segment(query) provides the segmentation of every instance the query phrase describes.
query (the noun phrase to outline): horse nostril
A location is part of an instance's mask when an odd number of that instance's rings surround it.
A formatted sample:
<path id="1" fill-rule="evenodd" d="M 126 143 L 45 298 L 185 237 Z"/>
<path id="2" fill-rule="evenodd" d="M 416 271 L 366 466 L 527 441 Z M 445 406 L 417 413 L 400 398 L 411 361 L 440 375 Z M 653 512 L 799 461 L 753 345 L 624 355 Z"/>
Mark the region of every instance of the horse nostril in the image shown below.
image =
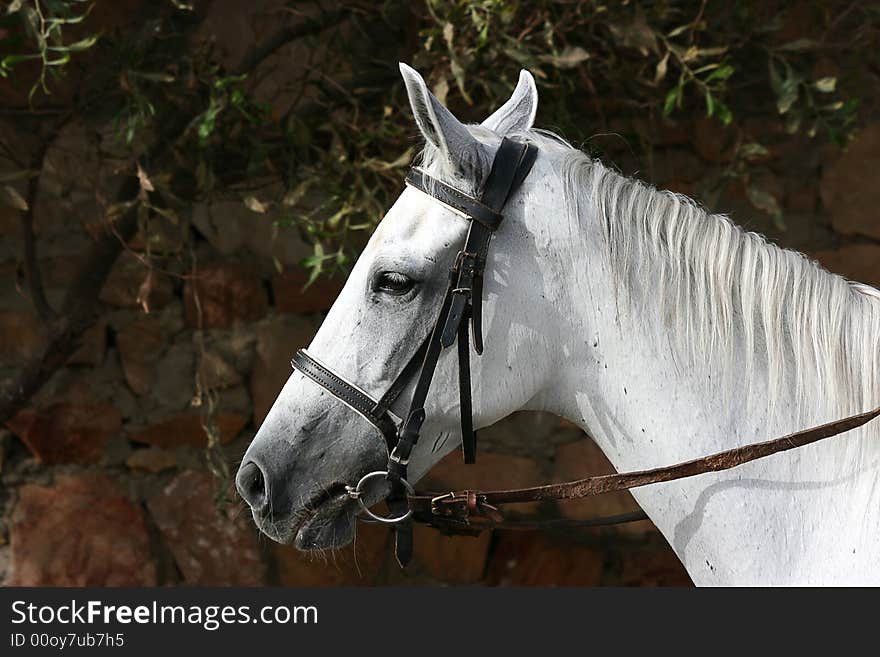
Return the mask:
<path id="1" fill-rule="evenodd" d="M 256 511 L 262 511 L 265 507 L 267 502 L 266 481 L 265 476 L 261 468 L 254 461 L 250 461 L 240 467 L 236 479 L 236 486 L 243 499 Z"/>

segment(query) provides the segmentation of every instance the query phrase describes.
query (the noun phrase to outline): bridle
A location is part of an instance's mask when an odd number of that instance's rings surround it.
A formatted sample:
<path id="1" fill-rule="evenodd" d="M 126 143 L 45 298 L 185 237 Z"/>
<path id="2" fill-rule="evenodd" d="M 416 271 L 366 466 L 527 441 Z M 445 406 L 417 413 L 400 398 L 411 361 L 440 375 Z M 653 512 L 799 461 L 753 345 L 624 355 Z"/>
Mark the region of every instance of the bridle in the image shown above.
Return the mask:
<path id="1" fill-rule="evenodd" d="M 408 519 L 412 513 L 406 494 L 414 494 L 413 487 L 406 481 L 407 468 L 413 447 L 417 444 L 425 415 L 424 405 L 442 351 L 457 341 L 458 353 L 462 448 L 465 463 L 474 463 L 476 456 L 476 434 L 473 428 L 469 338 L 472 332 L 474 349 L 479 356 L 483 351 L 482 326 L 482 298 L 483 278 L 491 236 L 504 220 L 502 210 L 508 199 L 523 182 L 533 166 L 538 150 L 535 145 L 504 138 L 498 148 L 480 198 L 475 198 L 413 167 L 406 176 L 406 183 L 453 209 L 469 221 L 467 236 L 450 269 L 448 283 L 437 319 L 429 335 L 382 397 L 378 401 L 318 361 L 304 349 L 298 350 L 290 364 L 370 422 L 385 439 L 388 455 L 387 470 L 368 474 L 349 492 L 375 520 L 396 525 L 396 554 L 402 565 L 408 562 L 412 552 L 412 529 Z M 387 519 L 373 514 L 360 499 L 362 488 L 369 479 L 383 475 L 391 485 L 386 501 L 393 516 Z M 401 422 L 396 423 L 389 410 L 417 371 L 416 383 L 406 414 Z"/>
<path id="2" fill-rule="evenodd" d="M 425 420 L 425 402 L 442 351 L 457 341 L 462 448 L 465 463 L 476 462 L 476 434 L 473 428 L 469 336 L 478 355 L 483 353 L 482 324 L 482 285 L 491 237 L 502 223 L 504 205 L 529 174 L 539 151 L 535 145 L 504 138 L 496 153 L 480 198 L 475 198 L 413 167 L 408 173 L 406 183 L 451 208 L 469 222 L 467 236 L 450 269 L 448 283 L 434 327 L 382 397 L 377 400 L 302 349 L 298 350 L 291 361 L 292 366 L 372 424 L 385 440 L 388 456 L 386 470 L 366 473 L 355 486 L 346 486 L 347 493 L 373 521 L 394 525 L 397 558 L 402 567 L 411 559 L 413 548 L 412 522 L 420 522 L 450 534 L 476 534 L 490 528 L 531 529 L 544 527 L 593 526 L 623 523 L 646 518 L 643 512 L 575 521 L 559 520 L 508 520 L 499 507 L 503 504 L 580 498 L 737 467 L 743 463 L 843 433 L 880 416 L 880 408 L 773 440 L 740 447 L 679 464 L 642 471 L 590 477 L 566 483 L 500 491 L 464 491 L 439 494 L 417 494 L 406 478 L 410 456 Z M 384 518 L 371 511 L 363 500 L 363 488 L 369 480 L 382 476 L 391 486 L 385 501 L 392 515 Z M 416 382 L 406 413 L 397 421 L 390 409 L 414 376 Z"/>

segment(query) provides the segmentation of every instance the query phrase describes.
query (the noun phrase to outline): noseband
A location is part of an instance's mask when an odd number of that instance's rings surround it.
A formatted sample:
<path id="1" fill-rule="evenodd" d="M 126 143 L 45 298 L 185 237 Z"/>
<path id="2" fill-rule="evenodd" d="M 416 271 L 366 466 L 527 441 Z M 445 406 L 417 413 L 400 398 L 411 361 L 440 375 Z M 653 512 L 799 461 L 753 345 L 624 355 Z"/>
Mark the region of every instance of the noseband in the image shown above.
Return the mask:
<path id="1" fill-rule="evenodd" d="M 412 552 L 412 527 L 406 520 L 412 512 L 408 507 L 407 493 L 414 492 L 406 479 L 408 463 L 425 418 L 424 404 L 442 351 L 457 341 L 462 449 L 465 463 L 474 463 L 476 456 L 476 434 L 473 427 L 469 337 L 472 333 L 474 350 L 480 356 L 483 351 L 482 324 L 482 301 L 483 279 L 491 237 L 503 220 L 503 209 L 510 196 L 519 188 L 533 166 L 538 150 L 534 145 L 504 138 L 496 153 L 480 198 L 475 198 L 415 168 L 411 169 L 406 178 L 406 184 L 417 189 L 461 214 L 469 223 L 467 236 L 449 272 L 449 280 L 438 317 L 429 335 L 383 396 L 378 401 L 302 349 L 296 352 L 291 365 L 371 423 L 384 438 L 389 456 L 386 471 L 382 474 L 390 483 L 391 489 L 386 501 L 394 517 L 383 518 L 372 513 L 360 499 L 361 487 L 378 473 L 367 474 L 350 493 L 374 519 L 395 524 L 397 556 L 402 565 L 408 562 Z M 409 407 L 402 422 L 395 421 L 389 409 L 417 371 L 418 375 Z"/>
<path id="2" fill-rule="evenodd" d="M 477 355 L 483 352 L 481 313 L 483 278 L 491 236 L 502 222 L 505 203 L 526 178 L 537 156 L 537 147 L 505 138 L 497 151 L 480 199 L 474 198 L 416 169 L 410 170 L 405 182 L 461 214 L 469 223 L 468 235 L 450 270 L 448 284 L 434 328 L 379 401 L 301 349 L 294 355 L 291 365 L 371 423 L 387 441 L 388 461 L 385 471 L 369 472 L 348 493 L 373 520 L 394 525 L 396 537 L 396 556 L 401 565 L 405 565 L 412 556 L 412 522 L 422 522 L 447 533 L 473 535 L 492 528 L 526 529 L 617 524 L 646 518 L 643 512 L 578 521 L 556 520 L 509 520 L 501 512 L 500 505 L 528 502 L 576 499 L 733 468 L 745 463 L 835 436 L 860 426 L 880 416 L 880 408 L 767 441 L 739 447 L 678 464 L 634 472 L 596 476 L 565 483 L 501 491 L 464 491 L 439 494 L 417 494 L 406 479 L 408 463 L 425 418 L 424 405 L 441 352 L 457 340 L 458 350 L 461 426 L 464 461 L 473 464 L 476 454 L 476 435 L 473 428 L 470 374 L 469 332 Z M 381 476 L 391 484 L 386 501 L 393 516 L 384 517 L 374 514 L 361 499 L 366 482 Z M 416 385 L 405 417 L 398 422 L 389 409 L 417 372 Z"/>

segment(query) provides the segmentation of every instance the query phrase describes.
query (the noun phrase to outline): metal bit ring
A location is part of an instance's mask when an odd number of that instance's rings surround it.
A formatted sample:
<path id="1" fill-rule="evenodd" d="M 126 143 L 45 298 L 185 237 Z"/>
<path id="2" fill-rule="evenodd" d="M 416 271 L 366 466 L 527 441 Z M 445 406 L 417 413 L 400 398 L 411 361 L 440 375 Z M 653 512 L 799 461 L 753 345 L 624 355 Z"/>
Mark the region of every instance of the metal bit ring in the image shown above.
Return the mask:
<path id="1" fill-rule="evenodd" d="M 408 519 L 412 514 L 413 510 L 410 507 L 404 515 L 397 517 L 383 517 L 375 514 L 368 508 L 363 500 L 362 489 L 363 485 L 370 479 L 376 477 L 387 477 L 387 471 L 375 471 L 364 475 L 353 489 L 348 489 L 349 496 L 357 501 L 362 510 L 370 517 L 378 522 L 386 524 L 395 524 Z M 414 495 L 415 491 L 412 485 L 401 477 L 400 481 L 410 495 Z"/>

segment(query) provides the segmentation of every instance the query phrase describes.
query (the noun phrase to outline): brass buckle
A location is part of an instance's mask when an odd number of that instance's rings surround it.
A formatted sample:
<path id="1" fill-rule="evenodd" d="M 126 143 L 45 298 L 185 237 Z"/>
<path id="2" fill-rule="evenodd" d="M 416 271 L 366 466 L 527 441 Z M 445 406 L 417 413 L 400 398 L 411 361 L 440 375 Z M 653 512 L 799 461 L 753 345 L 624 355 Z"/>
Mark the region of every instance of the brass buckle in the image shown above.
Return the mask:
<path id="1" fill-rule="evenodd" d="M 448 500 L 451 502 L 456 500 L 456 494 L 452 492 L 447 493 L 436 496 L 431 499 L 431 514 L 437 516 L 448 516 L 452 513 L 443 513 L 439 507 L 439 503 L 444 500 Z"/>

